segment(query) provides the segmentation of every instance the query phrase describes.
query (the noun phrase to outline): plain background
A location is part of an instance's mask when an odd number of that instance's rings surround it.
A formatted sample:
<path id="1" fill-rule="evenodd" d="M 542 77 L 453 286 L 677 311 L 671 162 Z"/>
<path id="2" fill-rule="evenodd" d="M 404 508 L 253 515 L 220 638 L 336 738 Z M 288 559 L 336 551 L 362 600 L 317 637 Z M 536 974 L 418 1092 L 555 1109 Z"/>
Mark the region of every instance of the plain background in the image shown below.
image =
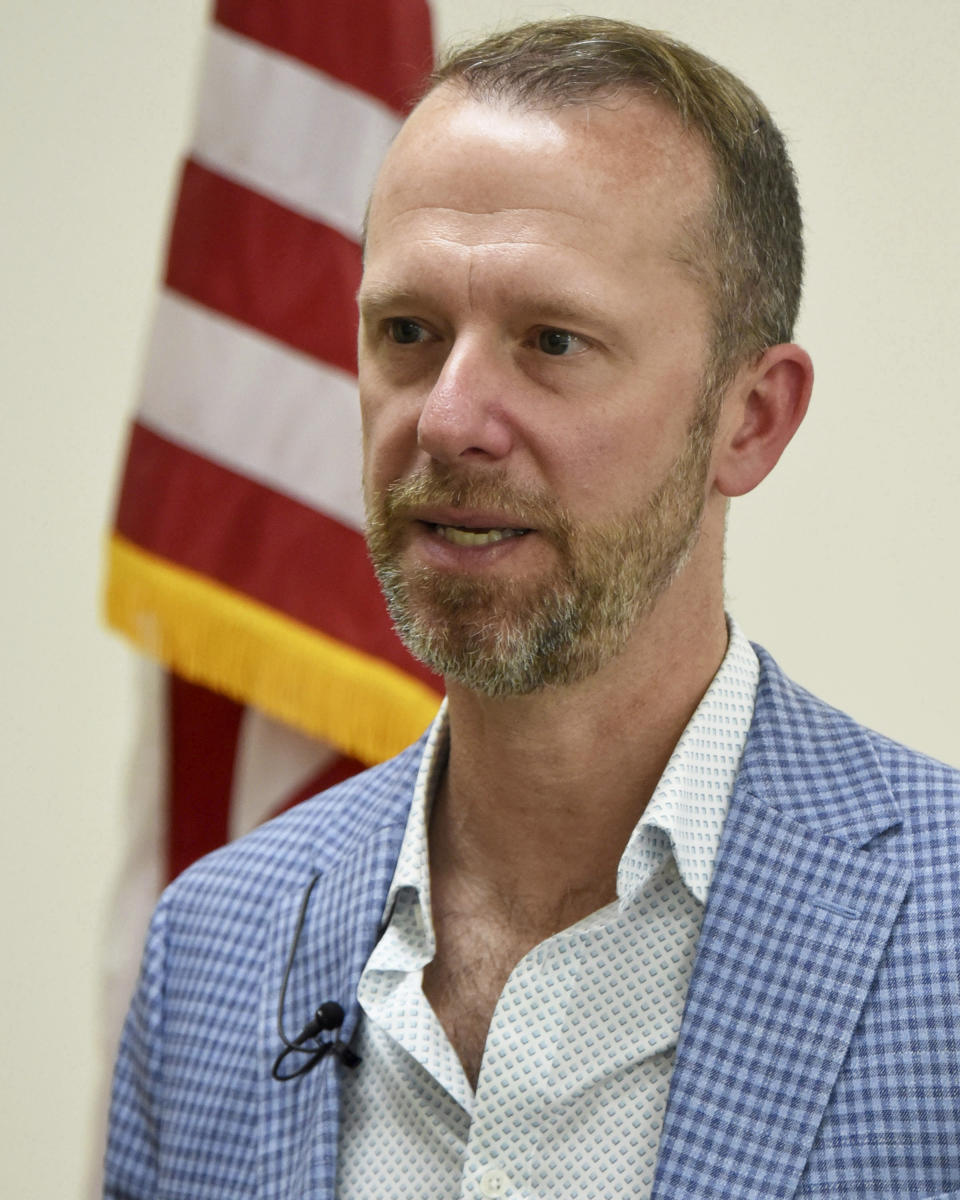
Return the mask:
<path id="1" fill-rule="evenodd" d="M 100 562 L 128 415 L 134 403 L 178 156 L 187 143 L 207 5 L 200 0 L 4 1 L 3 61 L 2 318 L 3 657 L 2 694 L 4 812 L 0 869 L 2 1078 L 0 1190 L 7 1195 L 64 1199 L 82 1194 L 90 1163 L 101 1067 L 99 961 L 109 897 L 125 842 L 124 789 L 137 706 L 135 655 L 98 625 Z M 958 401 L 956 396 L 960 189 L 956 136 L 960 115 L 954 68 L 960 38 L 960 5 L 951 0 L 626 0 L 593 4 L 593 10 L 669 30 L 739 72 L 765 99 L 791 141 L 806 210 L 810 266 L 799 339 L 813 354 L 819 376 L 809 418 L 774 476 L 755 495 L 735 503 L 728 553 L 730 606 L 751 637 L 766 644 L 794 676 L 862 721 L 939 757 L 960 762 L 956 693 L 960 662 L 957 616 Z M 439 0 L 436 22 L 443 37 L 564 10 L 553 6 L 478 0 Z"/>

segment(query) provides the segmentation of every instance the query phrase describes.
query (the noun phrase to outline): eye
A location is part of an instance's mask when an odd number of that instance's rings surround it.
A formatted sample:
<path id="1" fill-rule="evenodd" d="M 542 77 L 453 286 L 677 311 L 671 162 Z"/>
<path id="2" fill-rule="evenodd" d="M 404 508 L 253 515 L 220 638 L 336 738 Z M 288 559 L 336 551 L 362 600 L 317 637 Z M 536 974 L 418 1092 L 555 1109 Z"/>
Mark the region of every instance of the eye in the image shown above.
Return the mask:
<path id="1" fill-rule="evenodd" d="M 387 331 L 391 340 L 401 345 L 413 344 L 427 340 L 428 332 L 420 323 L 412 319 L 400 317 L 390 319 L 387 323 Z"/>
<path id="2" fill-rule="evenodd" d="M 569 331 L 557 328 L 548 328 L 542 330 L 537 334 L 536 343 L 539 350 L 546 354 L 553 356 L 566 356 L 576 353 L 585 348 L 586 343 L 581 337 Z"/>

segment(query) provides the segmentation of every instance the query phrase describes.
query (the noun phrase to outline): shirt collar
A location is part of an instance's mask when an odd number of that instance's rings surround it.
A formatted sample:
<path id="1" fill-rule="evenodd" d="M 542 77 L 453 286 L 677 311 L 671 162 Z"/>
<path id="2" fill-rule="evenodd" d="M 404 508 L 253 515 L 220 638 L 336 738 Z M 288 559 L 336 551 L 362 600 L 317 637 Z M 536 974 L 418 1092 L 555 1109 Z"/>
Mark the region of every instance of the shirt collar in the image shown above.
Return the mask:
<path id="1" fill-rule="evenodd" d="M 722 829 L 753 714 L 760 664 L 748 640 L 732 618 L 728 618 L 729 642 L 723 662 L 676 745 L 652 797 L 626 846 L 618 868 L 617 893 L 623 904 L 650 876 L 652 860 L 662 858 L 657 831 L 667 839 L 685 884 L 701 904 L 705 904 L 715 864 Z M 424 914 L 431 914 L 427 829 L 431 802 L 447 762 L 449 742 L 449 718 L 446 698 L 431 726 L 418 771 L 413 798 L 393 880 L 386 901 L 384 921 L 388 919 L 402 887 L 415 890 Z M 432 921 L 426 920 L 427 937 L 432 941 Z"/>
<path id="2" fill-rule="evenodd" d="M 447 762 L 449 742 L 448 701 L 444 698 L 440 708 L 430 727 L 420 763 L 412 801 L 392 883 L 388 893 L 384 914 L 384 924 L 388 920 L 401 888 L 411 888 L 417 893 L 424 913 L 431 914 L 430 882 L 428 848 L 428 822 L 431 804 Z M 426 921 L 431 957 L 434 952 L 432 922 Z"/>
<path id="3" fill-rule="evenodd" d="M 681 736 L 647 806 L 626 847 L 618 868 L 617 892 L 622 904 L 649 878 L 653 861 L 662 858 L 660 846 L 665 835 L 685 885 L 701 904 L 705 904 L 716 861 L 722 830 L 753 715 L 759 676 L 759 661 L 748 640 L 732 618 L 728 618 L 729 641 L 727 651 L 718 671 Z"/>

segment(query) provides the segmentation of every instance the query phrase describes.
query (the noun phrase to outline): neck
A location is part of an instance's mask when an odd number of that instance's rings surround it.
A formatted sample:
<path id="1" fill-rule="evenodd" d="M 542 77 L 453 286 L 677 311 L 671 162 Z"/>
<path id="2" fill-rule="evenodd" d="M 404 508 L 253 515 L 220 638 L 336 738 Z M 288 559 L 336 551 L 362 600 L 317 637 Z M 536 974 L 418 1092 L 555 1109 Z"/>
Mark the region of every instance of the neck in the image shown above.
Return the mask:
<path id="1" fill-rule="evenodd" d="M 637 629 L 623 652 L 586 681 L 526 696 L 491 699 L 449 684 L 451 750 L 446 779 L 434 806 L 430 832 L 431 856 L 436 874 L 469 881 L 486 902 L 523 906 L 525 896 L 539 907 L 574 920 L 614 897 L 617 866 L 624 847 L 649 800 L 679 738 L 722 661 L 728 641 L 720 588 L 714 597 L 691 606 L 658 605 Z"/>

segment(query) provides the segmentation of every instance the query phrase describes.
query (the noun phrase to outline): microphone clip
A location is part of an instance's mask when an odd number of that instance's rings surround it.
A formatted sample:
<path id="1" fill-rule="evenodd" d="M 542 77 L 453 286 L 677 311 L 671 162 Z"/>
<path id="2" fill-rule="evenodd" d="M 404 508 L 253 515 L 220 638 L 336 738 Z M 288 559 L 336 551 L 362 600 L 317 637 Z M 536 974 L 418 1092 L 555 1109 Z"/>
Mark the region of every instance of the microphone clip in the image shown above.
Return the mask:
<path id="1" fill-rule="evenodd" d="M 275 1080 L 282 1082 L 298 1077 L 312 1070 L 328 1053 L 332 1053 L 341 1060 L 345 1067 L 354 1068 L 362 1061 L 346 1043 L 339 1039 L 321 1041 L 318 1036 L 323 1031 L 339 1029 L 344 1019 L 343 1007 L 333 1001 L 327 1001 L 320 1005 L 313 1017 L 294 1040 L 290 1041 L 280 1028 L 280 1034 L 285 1046 L 274 1062 L 271 1074 Z M 307 1059 L 296 1070 L 281 1074 L 281 1067 L 285 1059 L 292 1053 L 307 1055 Z M 311 1047 L 303 1044 L 310 1041 L 314 1042 Z"/>

